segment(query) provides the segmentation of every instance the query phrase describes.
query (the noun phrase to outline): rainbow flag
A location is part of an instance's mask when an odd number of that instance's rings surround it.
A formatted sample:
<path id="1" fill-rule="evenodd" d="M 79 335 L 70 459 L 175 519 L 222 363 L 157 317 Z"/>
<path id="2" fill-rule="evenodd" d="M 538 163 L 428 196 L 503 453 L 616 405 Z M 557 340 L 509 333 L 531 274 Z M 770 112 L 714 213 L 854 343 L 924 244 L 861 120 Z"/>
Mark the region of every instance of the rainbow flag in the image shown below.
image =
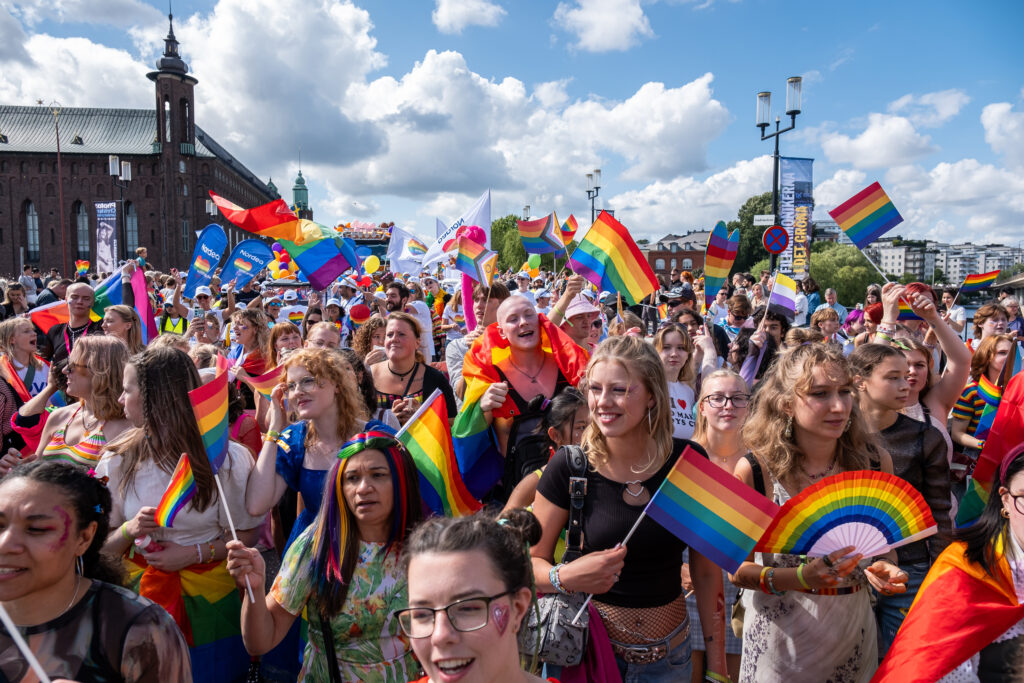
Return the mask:
<path id="1" fill-rule="evenodd" d="M 563 251 L 564 245 L 561 233 L 555 216 L 552 212 L 545 217 L 529 221 L 517 220 L 518 229 L 524 248 L 528 254 L 543 254 Z"/>
<path id="2" fill-rule="evenodd" d="M 246 231 L 270 238 L 300 243 L 305 239 L 298 219 L 282 198 L 250 209 L 243 209 L 210 190 L 211 199 L 229 221 Z"/>
<path id="3" fill-rule="evenodd" d="M 216 361 L 217 372 L 214 379 L 190 391 L 189 396 L 213 473 L 217 473 L 226 458 L 228 447 L 229 428 L 228 417 L 228 373 L 229 361 L 223 356 L 218 354 Z"/>
<path id="4" fill-rule="evenodd" d="M 498 331 L 496 325 L 491 325 L 476 339 L 465 357 L 463 371 L 466 387 L 463 405 L 452 426 L 453 443 L 460 473 L 472 497 L 479 499 L 489 492 L 502 475 L 505 459 L 498 450 L 495 436 L 479 406 L 480 397 L 492 383 L 503 381 L 495 368 L 507 366 L 510 356 L 509 343 Z M 589 355 L 560 329 L 540 313 L 540 347 L 544 353 L 552 355 L 562 375 L 575 387 L 585 370 Z M 493 412 L 495 418 L 509 418 L 520 413 L 511 397 L 507 397 L 502 406 Z"/>
<path id="5" fill-rule="evenodd" d="M 90 262 L 86 260 L 75 260 L 76 274 L 79 276 L 85 276 L 88 271 L 90 266 Z"/>
<path id="6" fill-rule="evenodd" d="M 871 681 L 875 683 L 931 683 L 945 676 L 1024 618 L 1024 605 L 1018 601 L 1014 588 L 1014 581 L 1001 536 L 996 542 L 992 574 L 965 558 L 965 542 L 955 541 L 945 548 L 927 574 L 893 643 Z"/>
<path id="7" fill-rule="evenodd" d="M 657 311 L 659 320 L 664 321 L 668 320 L 669 315 L 668 311 L 668 307 L 667 303 L 662 303 L 657 306 Z"/>
<path id="8" fill-rule="evenodd" d="M 560 232 L 563 245 L 567 246 L 573 239 L 578 227 L 578 223 L 574 216 L 571 213 L 569 217 L 560 227 Z"/>
<path id="9" fill-rule="evenodd" d="M 734 230 L 730 234 L 724 221 L 719 221 L 711 231 L 705 252 L 704 281 L 705 301 L 712 301 L 717 293 L 725 283 L 728 278 L 738 253 L 740 233 L 739 229 Z"/>
<path id="10" fill-rule="evenodd" d="M 165 528 L 171 528 L 176 516 L 196 493 L 196 485 L 188 455 L 183 452 L 172 474 L 171 480 L 157 507 L 155 519 L 158 525 Z"/>
<path id="11" fill-rule="evenodd" d="M 132 292 L 133 308 L 139 316 L 141 323 L 142 340 L 144 344 L 159 335 L 155 320 L 155 314 L 149 297 L 144 274 L 140 268 L 136 268 L 131 277 L 130 284 Z M 121 272 L 117 271 L 99 285 L 94 292 L 94 302 L 90 314 L 90 318 L 97 321 L 102 319 L 106 308 L 113 305 L 125 304 L 124 285 L 121 279 Z"/>
<path id="12" fill-rule="evenodd" d="M 256 377 L 250 377 L 247 383 L 253 390 L 258 392 L 269 400 L 273 390 L 283 379 L 283 366 L 278 366 L 268 372 Z"/>
<path id="13" fill-rule="evenodd" d="M 454 449 L 445 400 L 441 391 L 436 389 L 395 436 L 406 447 L 416 465 L 419 475 L 421 496 L 424 502 L 435 514 L 450 517 L 464 516 L 479 510 L 482 506 L 469 492 L 460 475 Z"/>
<path id="14" fill-rule="evenodd" d="M 55 302 L 32 309 L 29 313 L 30 320 L 45 333 L 49 331 L 53 326 L 69 322 L 69 312 L 67 303 L 63 299 Z"/>
<path id="15" fill-rule="evenodd" d="M 620 292 L 629 305 L 634 305 L 659 288 L 659 283 L 647 261 L 634 242 L 627 229 L 606 211 L 602 211 L 568 260 L 569 267 L 595 285 L 599 291 Z"/>
<path id="16" fill-rule="evenodd" d="M 904 321 L 921 320 L 921 318 L 914 313 L 908 302 L 901 298 L 899 301 L 899 312 L 897 320 L 900 321 Z"/>
<path id="17" fill-rule="evenodd" d="M 730 573 L 734 573 L 747 558 L 779 510 L 778 506 L 690 447 L 687 447 L 647 505 L 645 513 L 694 549 Z"/>
<path id="18" fill-rule="evenodd" d="M 427 246 L 420 240 L 414 237 L 409 237 L 406 242 L 406 246 L 410 254 L 414 256 L 423 256 L 427 250 Z"/>
<path id="19" fill-rule="evenodd" d="M 968 293 L 980 291 L 989 287 L 994 284 L 1001 270 L 996 270 L 990 272 L 978 274 L 969 274 L 965 279 L 959 291 L 961 293 Z"/>
<path id="20" fill-rule="evenodd" d="M 784 311 L 787 316 L 792 317 L 796 314 L 796 281 L 783 273 L 776 273 L 774 285 L 769 296 L 769 309 L 773 306 Z"/>
<path id="21" fill-rule="evenodd" d="M 863 249 L 873 241 L 903 221 L 901 216 L 879 183 L 875 182 L 828 213 L 839 225 L 847 236 L 859 249 Z"/>
<path id="22" fill-rule="evenodd" d="M 490 286 L 498 256 L 497 252 L 492 251 L 464 236 L 459 238 L 455 268 L 477 282 Z"/>
<path id="23" fill-rule="evenodd" d="M 983 373 L 979 378 L 977 392 L 985 403 L 974 437 L 982 441 L 986 440 L 994 420 L 1002 395 L 1002 388 L 989 380 Z"/>

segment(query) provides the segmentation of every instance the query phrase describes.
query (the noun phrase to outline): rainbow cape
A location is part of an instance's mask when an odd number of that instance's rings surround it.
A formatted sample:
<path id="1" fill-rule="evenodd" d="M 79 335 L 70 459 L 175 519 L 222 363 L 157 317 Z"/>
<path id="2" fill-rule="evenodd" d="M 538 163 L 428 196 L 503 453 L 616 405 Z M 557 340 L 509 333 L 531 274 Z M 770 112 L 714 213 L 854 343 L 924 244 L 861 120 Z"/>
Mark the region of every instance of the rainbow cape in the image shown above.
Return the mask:
<path id="1" fill-rule="evenodd" d="M 458 247 L 455 268 L 477 282 L 490 286 L 498 256 L 497 252 L 492 251 L 462 235 L 458 241 Z"/>
<path id="2" fill-rule="evenodd" d="M 557 222 L 556 216 L 552 213 L 542 218 L 528 221 L 517 220 L 517 225 L 520 237 L 527 254 L 544 254 L 562 251 L 565 246 L 562 239 L 562 234 Z"/>
<path id="3" fill-rule="evenodd" d="M 463 375 L 466 385 L 465 396 L 462 408 L 452 425 L 453 442 L 460 472 L 468 490 L 474 498 L 481 499 L 502 476 L 504 461 L 493 432 L 479 404 L 481 396 L 490 384 L 503 381 L 497 371 L 496 366 L 505 364 L 510 355 L 508 340 L 500 335 L 496 324 L 491 324 L 475 341 L 465 357 Z M 575 387 L 584 373 L 589 355 L 542 314 L 538 314 L 542 351 L 552 355 L 562 375 Z M 510 418 L 519 413 L 514 402 L 509 396 L 502 406 L 493 413 L 494 418 Z"/>
<path id="4" fill-rule="evenodd" d="M 158 525 L 165 528 L 171 528 L 176 515 L 180 512 L 196 493 L 196 485 L 188 455 L 183 452 L 172 474 L 171 480 L 158 505 L 155 518 Z"/>
<path id="5" fill-rule="evenodd" d="M 648 262 L 638 248 L 626 228 L 606 211 L 602 211 L 568 260 L 568 267 L 595 285 L 599 291 L 620 292 L 629 305 L 634 305 L 658 289 L 659 284 Z"/>
<path id="6" fill-rule="evenodd" d="M 884 660 L 872 679 L 872 683 L 930 683 L 943 677 L 982 649 L 1024 617 L 1024 606 L 1018 603 L 1010 569 L 1001 541 L 995 547 L 997 560 L 991 576 L 981 566 L 970 563 L 964 556 L 965 543 L 958 541 L 950 544 L 938 557 L 926 576 L 902 625 Z"/>
<path id="7" fill-rule="evenodd" d="M 980 291 L 989 287 L 994 284 L 1001 271 L 996 270 L 991 272 L 976 274 L 969 274 L 965 279 L 958 293 L 968 293 Z"/>
<path id="8" fill-rule="evenodd" d="M 227 455 L 229 430 L 228 415 L 228 385 L 227 387 L 229 361 L 218 353 L 216 361 L 217 372 L 214 379 L 190 391 L 189 396 L 210 464 L 214 475 L 219 470 Z"/>
<path id="9" fill-rule="evenodd" d="M 730 573 L 734 573 L 747 558 L 779 509 L 777 505 L 751 488 L 695 450 L 687 446 L 648 504 L 645 513 L 697 551 Z"/>
<path id="10" fill-rule="evenodd" d="M 705 255 L 704 290 L 706 300 L 712 300 L 726 282 L 738 253 L 740 233 L 739 228 L 729 232 L 724 221 L 719 221 L 712 230 L 708 240 Z"/>
<path id="11" fill-rule="evenodd" d="M 250 377 L 246 383 L 255 391 L 257 391 L 269 400 L 273 390 L 283 379 L 283 366 L 278 366 L 264 374 L 254 377 Z"/>
<path id="12" fill-rule="evenodd" d="M 408 450 L 419 472 L 420 490 L 424 503 L 434 514 L 450 517 L 464 516 L 479 510 L 482 506 L 468 491 L 459 472 L 458 463 L 455 456 L 445 400 L 441 390 L 435 390 L 395 436 Z"/>
<path id="13" fill-rule="evenodd" d="M 829 212 L 830 216 L 837 222 L 847 236 L 858 248 L 863 250 L 870 243 L 903 221 L 901 216 L 879 183 L 875 182 Z"/>

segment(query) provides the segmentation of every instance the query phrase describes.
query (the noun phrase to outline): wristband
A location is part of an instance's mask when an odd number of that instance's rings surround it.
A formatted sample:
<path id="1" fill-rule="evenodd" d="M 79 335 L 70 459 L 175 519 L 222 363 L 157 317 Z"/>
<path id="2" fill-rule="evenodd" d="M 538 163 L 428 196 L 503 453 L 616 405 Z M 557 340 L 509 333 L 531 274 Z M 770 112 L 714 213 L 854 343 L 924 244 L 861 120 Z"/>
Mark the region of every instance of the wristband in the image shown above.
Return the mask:
<path id="1" fill-rule="evenodd" d="M 762 568 L 759 579 L 759 589 L 767 594 L 771 594 L 766 585 L 765 581 L 767 573 L 770 568 L 766 566 Z"/>
<path id="2" fill-rule="evenodd" d="M 803 575 L 803 570 L 807 563 L 801 563 L 797 568 L 797 577 L 799 581 L 804 588 L 808 590 L 812 590 L 811 586 L 807 582 Z"/>
<path id="3" fill-rule="evenodd" d="M 281 435 L 279 432 L 272 430 L 268 430 L 264 436 L 263 439 L 264 442 L 275 442 L 279 439 Z"/>
<path id="4" fill-rule="evenodd" d="M 564 564 L 558 564 L 552 567 L 549 571 L 549 580 L 551 584 L 555 589 L 555 590 L 564 595 L 569 595 L 573 593 L 570 591 L 561 584 L 559 577 L 559 571 Z"/>
<path id="5" fill-rule="evenodd" d="M 127 522 L 124 522 L 120 528 L 121 534 L 125 540 L 131 542 L 133 539 L 127 531 Z"/>
<path id="6" fill-rule="evenodd" d="M 775 588 L 773 580 L 774 576 L 775 568 L 773 567 L 768 570 L 766 577 L 766 583 L 771 593 L 777 596 L 783 595 L 785 591 L 779 591 Z"/>
<path id="7" fill-rule="evenodd" d="M 704 674 L 704 680 L 709 681 L 713 683 L 730 683 L 730 679 L 727 677 L 712 671 L 706 671 Z"/>
<path id="8" fill-rule="evenodd" d="M 203 563 L 203 561 L 201 553 L 201 548 L 199 543 L 196 543 L 195 546 L 196 551 L 198 560 L 197 561 L 198 565 Z"/>

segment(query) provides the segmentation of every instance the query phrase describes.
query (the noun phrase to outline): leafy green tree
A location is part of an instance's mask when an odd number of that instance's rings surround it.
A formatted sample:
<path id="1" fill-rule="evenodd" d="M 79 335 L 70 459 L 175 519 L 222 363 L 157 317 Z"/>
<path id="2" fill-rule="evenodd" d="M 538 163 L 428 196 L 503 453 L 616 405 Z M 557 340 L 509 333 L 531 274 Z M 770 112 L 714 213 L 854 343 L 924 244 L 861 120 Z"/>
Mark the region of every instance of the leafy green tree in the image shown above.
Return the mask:
<path id="1" fill-rule="evenodd" d="M 762 235 L 766 228 L 753 225 L 754 215 L 767 214 L 771 212 L 771 193 L 768 192 L 748 198 L 738 212 L 737 220 L 729 221 L 727 225 L 730 232 L 738 227 L 741 231 L 738 254 L 731 272 L 751 272 L 755 273 L 759 270 L 754 267 L 754 263 L 764 259 L 767 264 L 766 252 L 762 243 Z"/>
<path id="2" fill-rule="evenodd" d="M 839 302 L 850 308 L 863 300 L 868 285 L 881 282 L 881 278 L 860 251 L 854 245 L 842 245 L 832 242 L 817 242 L 812 245 L 810 260 L 810 272 L 823 291 L 828 288 L 834 288 L 837 292 Z M 752 265 L 751 272 L 755 273 L 768 268 L 769 259 L 764 259 Z"/>
<path id="3" fill-rule="evenodd" d="M 491 222 L 491 248 L 499 253 L 497 270 L 504 271 L 511 268 L 518 269 L 528 258 L 519 235 L 517 224 L 518 216 L 510 214 Z"/>
<path id="4" fill-rule="evenodd" d="M 935 267 L 934 271 L 933 280 L 934 283 L 939 284 L 945 283 L 945 275 L 943 270 L 939 267 Z"/>

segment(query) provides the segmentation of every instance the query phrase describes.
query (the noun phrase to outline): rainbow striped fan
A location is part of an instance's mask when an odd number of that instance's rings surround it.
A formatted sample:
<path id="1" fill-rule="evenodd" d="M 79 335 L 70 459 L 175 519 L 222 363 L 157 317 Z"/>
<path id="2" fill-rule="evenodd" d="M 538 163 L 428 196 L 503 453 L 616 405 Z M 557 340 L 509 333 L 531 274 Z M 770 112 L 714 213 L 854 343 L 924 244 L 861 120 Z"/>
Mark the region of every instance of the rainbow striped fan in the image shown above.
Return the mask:
<path id="1" fill-rule="evenodd" d="M 857 553 L 870 557 L 927 537 L 937 532 L 937 527 L 929 508 L 920 493 L 907 482 L 889 473 L 870 471 L 854 471 L 831 476 L 804 490 L 784 504 L 754 549 L 763 552 L 820 556 L 851 546 L 855 547 Z"/>

